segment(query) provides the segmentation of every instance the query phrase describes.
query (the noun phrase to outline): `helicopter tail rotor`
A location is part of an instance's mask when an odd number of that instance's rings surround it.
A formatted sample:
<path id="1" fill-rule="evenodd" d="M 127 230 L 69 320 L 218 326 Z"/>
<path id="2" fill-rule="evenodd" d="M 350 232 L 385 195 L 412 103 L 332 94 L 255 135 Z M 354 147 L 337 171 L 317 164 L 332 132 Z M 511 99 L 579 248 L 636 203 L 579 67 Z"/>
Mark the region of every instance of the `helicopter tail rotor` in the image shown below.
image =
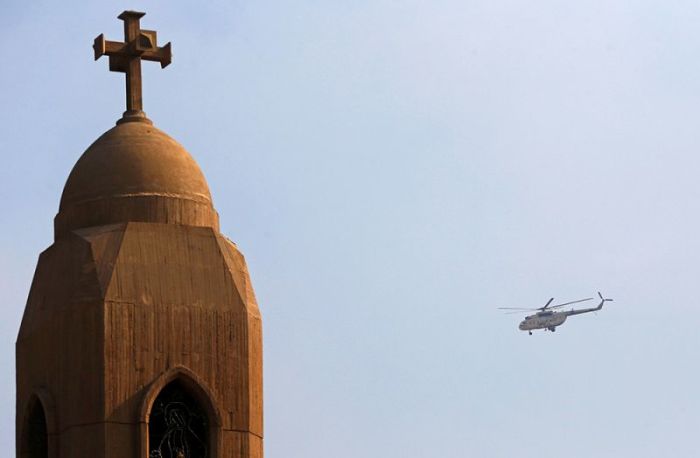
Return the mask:
<path id="1" fill-rule="evenodd" d="M 605 302 L 611 302 L 614 300 L 609 298 L 604 298 L 600 292 L 598 292 L 598 296 L 599 296 L 601 301 L 599 306 L 601 309 Z"/>

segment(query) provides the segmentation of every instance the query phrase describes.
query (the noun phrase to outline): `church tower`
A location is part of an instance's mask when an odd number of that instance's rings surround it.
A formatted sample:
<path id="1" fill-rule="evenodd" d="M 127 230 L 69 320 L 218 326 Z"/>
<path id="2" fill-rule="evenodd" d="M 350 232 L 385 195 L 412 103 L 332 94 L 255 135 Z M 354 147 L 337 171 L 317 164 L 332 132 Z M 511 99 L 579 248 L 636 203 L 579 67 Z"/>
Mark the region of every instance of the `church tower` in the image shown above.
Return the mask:
<path id="1" fill-rule="evenodd" d="M 163 68 L 170 63 L 170 43 L 158 48 L 156 32 L 140 29 L 141 13 L 126 11 L 118 17 L 124 21 L 125 42 L 111 42 L 100 35 L 94 42 L 95 58 L 107 55 L 110 70 L 126 73 L 127 110 L 115 126 L 97 139 L 80 157 L 67 179 L 55 220 L 55 242 L 40 255 L 16 344 L 17 388 L 16 418 L 17 456 L 23 458 L 262 458 L 262 352 L 261 319 L 245 261 L 237 246 L 219 232 L 219 222 L 205 178 L 190 154 L 176 141 L 154 126 L 141 109 L 141 60 L 158 61 Z"/>

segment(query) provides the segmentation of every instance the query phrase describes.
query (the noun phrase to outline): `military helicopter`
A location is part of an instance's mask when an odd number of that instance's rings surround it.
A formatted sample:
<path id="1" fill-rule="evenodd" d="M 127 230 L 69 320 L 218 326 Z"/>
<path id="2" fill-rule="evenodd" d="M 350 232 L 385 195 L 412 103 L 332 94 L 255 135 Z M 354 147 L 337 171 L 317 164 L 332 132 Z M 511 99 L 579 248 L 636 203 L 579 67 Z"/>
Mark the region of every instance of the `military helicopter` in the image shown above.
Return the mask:
<path id="1" fill-rule="evenodd" d="M 527 316 L 519 325 L 519 330 L 528 331 L 532 336 L 532 330 L 541 329 L 547 331 L 555 332 L 557 326 L 562 325 L 569 316 L 592 312 L 601 310 L 605 302 L 612 301 L 614 299 L 605 299 L 600 292 L 598 292 L 601 302 L 597 307 L 574 310 L 564 311 L 551 310 L 558 308 L 577 303 L 593 300 L 595 298 L 587 298 L 551 306 L 550 304 L 555 300 L 552 297 L 543 307 L 530 309 L 526 308 L 499 307 L 499 309 L 513 311 L 508 313 L 520 313 L 537 310 L 538 312 L 532 315 Z"/>

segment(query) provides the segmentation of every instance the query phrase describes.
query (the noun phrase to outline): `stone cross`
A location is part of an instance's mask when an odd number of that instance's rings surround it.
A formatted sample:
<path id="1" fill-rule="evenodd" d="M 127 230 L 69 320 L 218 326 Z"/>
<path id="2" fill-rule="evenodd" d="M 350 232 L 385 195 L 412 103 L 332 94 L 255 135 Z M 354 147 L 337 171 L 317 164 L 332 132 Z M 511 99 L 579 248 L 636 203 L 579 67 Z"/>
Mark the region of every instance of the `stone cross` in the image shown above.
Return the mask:
<path id="1" fill-rule="evenodd" d="M 160 62 L 162 69 L 170 64 L 172 57 L 170 41 L 163 47 L 157 47 L 157 31 L 144 30 L 140 29 L 140 19 L 146 13 L 131 11 L 125 11 L 117 17 L 124 21 L 124 31 L 125 39 L 123 43 L 104 40 L 104 35 L 100 34 L 93 43 L 95 60 L 106 54 L 109 58 L 109 71 L 122 72 L 126 74 L 126 102 L 127 110 L 122 121 L 147 119 L 142 110 L 142 92 L 141 59 L 146 60 Z"/>

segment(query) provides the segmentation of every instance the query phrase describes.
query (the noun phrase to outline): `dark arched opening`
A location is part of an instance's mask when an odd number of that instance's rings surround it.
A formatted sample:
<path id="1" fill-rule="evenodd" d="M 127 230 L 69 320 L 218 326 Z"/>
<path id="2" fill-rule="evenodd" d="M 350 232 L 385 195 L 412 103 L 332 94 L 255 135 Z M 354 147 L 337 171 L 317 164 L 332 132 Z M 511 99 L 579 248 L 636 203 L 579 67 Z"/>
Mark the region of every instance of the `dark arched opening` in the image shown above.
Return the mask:
<path id="1" fill-rule="evenodd" d="M 48 458 L 48 432 L 47 428 L 46 415 L 42 404 L 38 398 L 34 398 L 30 403 L 27 414 L 21 453 L 21 458 Z"/>
<path id="2" fill-rule="evenodd" d="M 209 441 L 209 431 L 210 423 L 205 411 L 187 389 L 183 383 L 176 379 L 165 386 L 154 400 L 149 417 L 148 428 L 149 458 L 210 458 Z"/>

